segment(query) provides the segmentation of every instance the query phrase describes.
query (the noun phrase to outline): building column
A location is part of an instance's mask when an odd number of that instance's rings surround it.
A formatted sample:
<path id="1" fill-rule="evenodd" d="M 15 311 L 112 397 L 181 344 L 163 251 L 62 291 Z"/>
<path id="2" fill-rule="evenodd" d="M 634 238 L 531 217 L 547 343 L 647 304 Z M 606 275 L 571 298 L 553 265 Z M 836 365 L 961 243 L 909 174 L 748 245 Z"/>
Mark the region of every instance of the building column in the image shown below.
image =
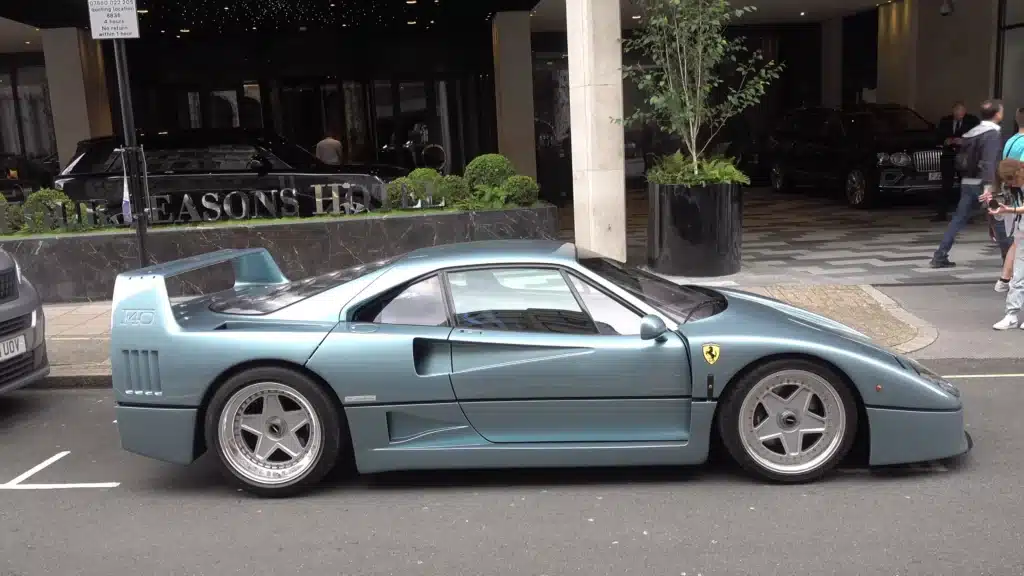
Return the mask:
<path id="1" fill-rule="evenodd" d="M 566 0 L 569 72 L 575 242 L 578 246 L 618 261 L 626 261 L 625 155 L 623 126 L 615 121 L 623 118 L 623 90 L 620 4 L 616 1 L 600 0 Z"/>
<path id="2" fill-rule="evenodd" d="M 822 23 L 822 105 L 828 107 L 838 107 L 842 105 L 843 75 L 843 18 L 835 18 Z"/>
<path id="3" fill-rule="evenodd" d="M 916 109 L 917 99 L 918 48 L 919 44 L 918 26 L 919 0 L 899 0 L 881 5 L 878 10 L 878 40 L 877 103 L 899 104 Z"/>
<path id="4" fill-rule="evenodd" d="M 496 12 L 492 22 L 492 35 L 495 77 L 495 94 L 499 153 L 508 157 L 518 172 L 537 178 L 533 80 L 533 60 L 531 44 L 530 11 Z"/>
<path id="5" fill-rule="evenodd" d="M 43 29 L 43 48 L 52 116 L 60 163 L 63 168 L 72 158 L 79 141 L 112 134 L 112 118 L 102 52 L 99 43 L 91 39 L 88 32 L 75 28 Z"/>

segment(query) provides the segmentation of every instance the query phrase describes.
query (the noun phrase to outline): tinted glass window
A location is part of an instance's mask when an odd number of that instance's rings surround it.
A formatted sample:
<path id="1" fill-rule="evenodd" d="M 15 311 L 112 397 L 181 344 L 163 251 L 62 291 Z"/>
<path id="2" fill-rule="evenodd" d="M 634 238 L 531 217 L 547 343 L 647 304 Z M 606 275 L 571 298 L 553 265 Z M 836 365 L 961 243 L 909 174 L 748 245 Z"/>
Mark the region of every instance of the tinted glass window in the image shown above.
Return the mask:
<path id="1" fill-rule="evenodd" d="M 68 174 L 81 174 L 104 173 L 120 170 L 120 153 L 114 151 L 115 146 L 109 141 L 90 145 L 79 146 L 76 157 L 64 172 Z"/>
<path id="2" fill-rule="evenodd" d="M 616 335 L 639 335 L 642 316 L 636 313 L 595 287 L 575 276 L 571 276 L 572 283 L 601 334 Z"/>
<path id="3" fill-rule="evenodd" d="M 145 149 L 145 157 L 147 168 L 150 173 L 197 171 L 248 171 L 250 162 L 256 152 L 256 148 L 250 145 L 240 144 L 230 144 L 205 147 L 183 147 L 152 149 Z"/>
<path id="4" fill-rule="evenodd" d="M 588 315 L 582 310 L 560 272 L 556 270 L 538 269 L 510 269 L 502 268 L 449 273 L 448 277 L 458 326 L 468 328 L 528 332 L 546 332 L 566 334 L 597 334 L 598 330 Z"/>
<path id="5" fill-rule="evenodd" d="M 371 322 L 379 324 L 426 326 L 448 326 L 448 319 L 439 277 L 433 276 L 387 295 L 358 313 L 355 320 L 359 322 Z"/>
<path id="6" fill-rule="evenodd" d="M 315 157 L 297 145 L 286 142 L 262 142 L 261 153 L 270 160 L 275 169 L 287 169 L 317 171 L 322 168 L 322 163 Z"/>
<path id="7" fill-rule="evenodd" d="M 848 134 L 850 133 L 863 135 L 878 134 L 893 134 L 905 132 L 916 132 L 929 131 L 933 129 L 932 125 L 911 109 L 905 108 L 880 108 L 871 110 L 849 113 L 844 116 L 843 124 Z"/>
<path id="8" fill-rule="evenodd" d="M 705 317 L 709 313 L 713 313 L 725 303 L 719 294 L 707 289 L 689 286 L 682 286 L 660 277 L 639 269 L 626 266 L 579 248 L 579 263 L 651 306 L 662 312 L 677 323 L 681 323 Z"/>

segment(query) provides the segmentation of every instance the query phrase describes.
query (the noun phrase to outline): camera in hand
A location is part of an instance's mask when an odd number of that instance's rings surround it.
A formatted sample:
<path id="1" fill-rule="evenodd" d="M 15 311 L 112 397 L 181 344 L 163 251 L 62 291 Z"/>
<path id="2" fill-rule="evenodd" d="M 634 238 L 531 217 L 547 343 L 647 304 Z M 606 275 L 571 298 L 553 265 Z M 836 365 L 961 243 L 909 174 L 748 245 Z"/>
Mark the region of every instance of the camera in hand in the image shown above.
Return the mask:
<path id="1" fill-rule="evenodd" d="M 992 199 L 989 200 L 988 205 L 989 208 L 994 210 L 999 208 L 1000 205 L 1010 205 L 1011 201 L 1008 193 L 1004 191 L 999 192 L 993 195 Z"/>

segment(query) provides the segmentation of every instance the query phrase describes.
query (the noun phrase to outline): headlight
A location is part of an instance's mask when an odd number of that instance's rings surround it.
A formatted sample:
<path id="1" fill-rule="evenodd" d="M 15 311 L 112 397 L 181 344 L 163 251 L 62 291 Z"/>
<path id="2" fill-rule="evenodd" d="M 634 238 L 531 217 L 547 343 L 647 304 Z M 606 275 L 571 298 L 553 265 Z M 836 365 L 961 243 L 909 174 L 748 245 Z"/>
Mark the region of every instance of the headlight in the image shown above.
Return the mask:
<path id="1" fill-rule="evenodd" d="M 890 155 L 889 158 L 891 163 L 896 166 L 901 167 L 909 166 L 911 162 L 911 158 L 909 154 L 903 152 L 899 152 Z"/>
<path id="2" fill-rule="evenodd" d="M 877 153 L 876 156 L 877 161 L 877 165 L 880 166 L 886 165 L 890 163 L 890 158 L 888 154 L 884 153 Z"/>
<path id="3" fill-rule="evenodd" d="M 938 387 L 946 393 L 958 398 L 962 395 L 957 387 L 926 367 L 918 361 L 905 357 L 899 357 L 900 362 L 910 366 L 919 376 L 927 380 Z"/>

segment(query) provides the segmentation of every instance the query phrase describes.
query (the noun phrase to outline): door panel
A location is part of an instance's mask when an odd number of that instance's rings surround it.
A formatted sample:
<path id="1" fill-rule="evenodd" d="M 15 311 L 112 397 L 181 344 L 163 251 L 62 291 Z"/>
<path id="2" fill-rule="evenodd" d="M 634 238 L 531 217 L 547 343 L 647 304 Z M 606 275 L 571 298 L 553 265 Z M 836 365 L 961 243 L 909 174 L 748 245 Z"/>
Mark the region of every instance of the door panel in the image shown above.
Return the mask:
<path id="1" fill-rule="evenodd" d="M 341 323 L 325 340 L 307 363 L 308 367 L 323 377 L 335 390 L 345 405 L 373 403 L 381 404 L 455 401 L 450 379 L 450 347 L 447 338 L 452 329 L 445 327 L 393 325 L 362 323 Z"/>
<path id="2" fill-rule="evenodd" d="M 664 400 L 687 398 L 691 392 L 690 373 L 682 339 L 670 332 L 664 342 L 645 341 L 636 336 L 573 335 L 457 329 L 452 332 L 452 385 L 467 417 L 479 433 L 492 442 L 657 441 L 686 439 L 688 409 Z"/>

